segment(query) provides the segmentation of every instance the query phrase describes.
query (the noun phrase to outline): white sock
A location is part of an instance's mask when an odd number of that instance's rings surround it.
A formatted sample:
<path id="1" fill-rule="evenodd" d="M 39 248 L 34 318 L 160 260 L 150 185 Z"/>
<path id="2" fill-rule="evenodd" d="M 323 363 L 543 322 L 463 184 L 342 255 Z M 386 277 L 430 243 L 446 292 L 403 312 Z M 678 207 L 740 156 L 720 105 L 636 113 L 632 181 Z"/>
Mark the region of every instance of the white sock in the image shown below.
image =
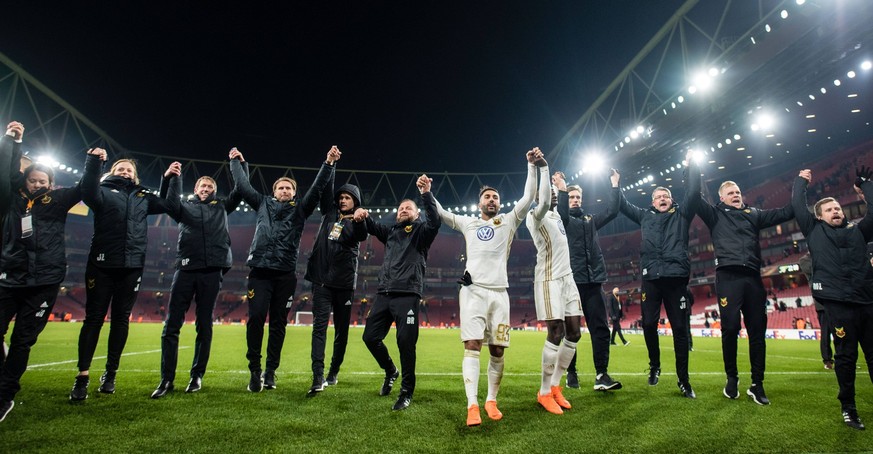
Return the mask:
<path id="1" fill-rule="evenodd" d="M 486 401 L 492 400 L 496 401 L 497 395 L 499 391 L 504 369 L 504 356 L 499 357 L 491 356 L 488 368 L 488 391 Z"/>
<path id="2" fill-rule="evenodd" d="M 541 385 L 539 393 L 545 395 L 550 393 L 550 388 L 552 385 L 552 376 L 554 375 L 559 353 L 559 347 L 547 340 L 544 345 L 542 352 L 542 370 Z"/>
<path id="3" fill-rule="evenodd" d="M 556 386 L 560 385 L 561 379 L 568 367 L 572 359 L 576 352 L 577 343 L 569 341 L 565 338 L 557 350 L 557 363 L 553 374 L 551 378 L 551 386 Z"/>
<path id="4" fill-rule="evenodd" d="M 468 403 L 467 404 L 468 409 L 472 405 L 478 405 L 478 384 L 480 372 L 480 352 L 472 350 L 465 350 L 462 365 L 462 374 Z"/>

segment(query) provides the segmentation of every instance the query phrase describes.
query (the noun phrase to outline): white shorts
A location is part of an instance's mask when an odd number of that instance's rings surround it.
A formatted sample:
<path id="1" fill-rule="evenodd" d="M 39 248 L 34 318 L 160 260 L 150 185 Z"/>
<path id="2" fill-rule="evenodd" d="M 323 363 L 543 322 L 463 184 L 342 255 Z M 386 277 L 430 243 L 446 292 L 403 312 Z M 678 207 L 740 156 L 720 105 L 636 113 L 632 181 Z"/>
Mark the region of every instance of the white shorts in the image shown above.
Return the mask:
<path id="1" fill-rule="evenodd" d="M 563 320 L 567 317 L 576 316 L 582 316 L 583 314 L 579 293 L 572 274 L 553 280 L 547 281 L 539 281 L 534 283 L 534 291 L 537 320 Z"/>
<path id="2" fill-rule="evenodd" d="M 510 329 L 509 301 L 508 292 L 504 289 L 490 289 L 475 285 L 461 286 L 459 294 L 461 341 L 476 340 L 483 340 L 486 344 L 505 347 L 509 347 Z"/>

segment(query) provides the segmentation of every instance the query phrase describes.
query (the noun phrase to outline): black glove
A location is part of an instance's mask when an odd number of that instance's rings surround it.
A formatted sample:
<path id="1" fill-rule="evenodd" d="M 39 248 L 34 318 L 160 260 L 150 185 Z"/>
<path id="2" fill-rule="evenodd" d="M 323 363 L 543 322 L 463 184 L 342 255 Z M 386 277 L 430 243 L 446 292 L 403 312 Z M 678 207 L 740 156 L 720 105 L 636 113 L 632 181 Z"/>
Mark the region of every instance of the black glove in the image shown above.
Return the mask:
<path id="1" fill-rule="evenodd" d="M 466 286 L 472 285 L 472 280 L 471 276 L 468 271 L 465 271 L 464 275 L 456 282 L 461 285 Z"/>
<path id="2" fill-rule="evenodd" d="M 863 182 L 873 180 L 873 169 L 865 166 L 861 166 L 860 168 L 856 168 L 856 178 L 854 184 L 855 186 L 860 187 Z"/>

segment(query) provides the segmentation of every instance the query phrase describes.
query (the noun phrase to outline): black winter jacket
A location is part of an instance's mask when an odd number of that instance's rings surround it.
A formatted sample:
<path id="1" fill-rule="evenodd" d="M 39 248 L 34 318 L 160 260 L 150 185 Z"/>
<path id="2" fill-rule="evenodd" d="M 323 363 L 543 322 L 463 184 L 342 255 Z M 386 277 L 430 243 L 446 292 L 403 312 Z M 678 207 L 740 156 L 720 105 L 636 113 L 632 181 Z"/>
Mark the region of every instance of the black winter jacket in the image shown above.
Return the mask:
<path id="1" fill-rule="evenodd" d="M 567 191 L 558 191 L 558 210 L 567 233 L 571 265 L 573 271 L 574 281 L 578 284 L 602 283 L 607 281 L 607 275 L 606 268 L 598 238 L 597 231 L 616 217 L 619 210 L 619 188 L 611 188 L 607 208 L 604 213 L 593 215 L 585 214 L 582 209 L 569 209 L 569 197 Z"/>
<path id="2" fill-rule="evenodd" d="M 4 135 L 0 139 L 0 221 L 9 209 L 19 187 L 21 174 L 19 170 L 21 153 L 20 149 L 21 143 L 14 140 L 12 136 Z"/>
<path id="3" fill-rule="evenodd" d="M 689 203 L 691 210 L 701 218 L 710 230 L 716 257 L 715 264 L 717 269 L 730 266 L 744 268 L 751 271 L 760 272 L 762 263 L 759 236 L 760 230 L 789 221 L 794 217 L 794 210 L 790 203 L 783 208 L 763 210 L 744 205 L 739 209 L 721 202 L 713 206 L 703 200 L 701 194 L 701 177 L 696 165 L 692 163 L 689 167 Z"/>
<path id="4" fill-rule="evenodd" d="M 215 192 L 203 202 L 195 195 L 193 199 L 181 202 L 180 198 L 182 183 L 182 177 L 172 176 L 164 179 L 161 190 L 161 197 L 172 202 L 172 210 L 168 213 L 179 225 L 179 233 L 177 249 L 176 269 L 188 271 L 209 268 L 221 268 L 228 271 L 232 266 L 231 242 L 227 225 L 227 215 L 232 214 L 243 199 L 235 185 L 227 198 L 217 198 Z M 164 191 L 165 185 L 168 190 Z"/>
<path id="5" fill-rule="evenodd" d="M 103 162 L 96 156 L 88 154 L 84 174 L 81 180 L 82 199 L 94 212 L 94 229 L 89 256 L 89 263 L 102 268 L 144 268 L 147 242 L 147 215 L 166 213 L 171 209 L 171 203 L 149 192 L 143 187 L 126 178 L 109 175 L 100 182 L 100 172 Z"/>
<path id="6" fill-rule="evenodd" d="M 240 161 L 235 159 L 231 161 L 231 170 L 236 186 L 242 197 L 257 213 L 256 228 L 247 260 L 247 267 L 295 272 L 297 264 L 300 241 L 305 221 L 314 211 L 322 194 L 333 181 L 335 167 L 324 162 L 313 184 L 301 200 L 293 199 L 287 202 L 280 202 L 273 197 L 261 194 L 252 187 Z"/>
<path id="7" fill-rule="evenodd" d="M 866 245 L 873 237 L 873 207 L 868 201 L 866 216 L 856 224 L 844 219 L 842 225 L 834 227 L 823 221 L 816 218 L 807 208 L 807 180 L 798 176 L 794 182 L 792 201 L 796 218 L 802 233 L 806 237 L 812 261 L 811 289 L 814 299 L 827 306 L 827 301 L 861 304 L 873 304 L 873 269 L 867 256 Z M 863 182 L 861 188 L 867 201 L 873 200 L 873 182 Z"/>
<path id="8" fill-rule="evenodd" d="M 688 255 L 689 227 L 694 217 L 694 213 L 687 209 L 688 193 L 680 206 L 674 204 L 668 211 L 661 213 L 653 205 L 645 209 L 636 206 L 627 201 L 622 192 L 620 198 L 620 211 L 627 217 L 641 226 L 642 240 L 640 255 L 641 259 L 640 267 L 642 280 L 653 280 L 663 277 L 688 277 L 690 273 L 690 260 Z"/>
<path id="9" fill-rule="evenodd" d="M 359 243 L 367 239 L 367 229 L 363 222 L 357 223 L 352 220 L 351 216 L 356 208 L 360 206 L 361 199 L 359 190 L 355 185 L 346 184 L 332 192 L 325 190 L 321 197 L 320 207 L 322 214 L 322 221 L 315 239 L 312 252 L 307 265 L 305 279 L 317 285 L 344 290 L 354 290 L 356 286 L 359 247 Z M 354 201 L 354 208 L 349 213 L 340 213 L 337 202 L 339 195 L 343 192 L 350 194 Z M 332 232 L 339 231 L 335 239 L 330 239 Z"/>
<path id="10" fill-rule="evenodd" d="M 419 218 L 412 222 L 396 223 L 390 226 L 378 223 L 369 217 L 365 219 L 367 231 L 385 245 L 385 256 L 379 275 L 378 293 L 394 292 L 413 293 L 421 297 L 424 290 L 424 279 L 429 248 L 435 239 L 441 225 L 441 221 L 433 196 L 429 191 L 421 195 L 426 217 L 426 222 Z"/>
<path id="11" fill-rule="evenodd" d="M 43 189 L 31 194 L 24 188 L 17 190 L 3 225 L 3 247 L 0 259 L 0 287 L 28 287 L 57 284 L 64 280 L 66 273 L 65 227 L 67 212 L 82 199 L 80 187 L 76 187 L 51 190 Z M 28 212 L 31 218 L 32 232 L 27 238 L 22 238 L 22 219 Z"/>

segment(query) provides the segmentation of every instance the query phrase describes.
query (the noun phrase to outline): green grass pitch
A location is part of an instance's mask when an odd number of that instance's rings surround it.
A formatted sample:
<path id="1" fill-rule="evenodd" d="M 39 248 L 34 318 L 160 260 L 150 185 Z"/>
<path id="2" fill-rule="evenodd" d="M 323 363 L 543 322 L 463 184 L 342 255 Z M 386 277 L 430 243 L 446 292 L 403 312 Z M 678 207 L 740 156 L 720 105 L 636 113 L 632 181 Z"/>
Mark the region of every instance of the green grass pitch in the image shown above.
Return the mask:
<path id="1" fill-rule="evenodd" d="M 79 324 L 50 323 L 35 346 L 13 410 L 0 426 L 0 452 L 400 452 L 583 452 L 836 452 L 873 450 L 873 430 L 861 432 L 846 428 L 841 419 L 834 373 L 823 369 L 815 341 L 768 340 L 766 389 L 772 405 L 762 408 L 743 394 L 749 383 L 747 341 L 740 339 L 741 398 L 734 401 L 722 396 L 724 378 L 719 339 L 695 338 L 695 351 L 690 354 L 691 382 L 699 398 L 693 400 L 681 398 L 676 383 L 671 338 L 661 338 L 663 372 L 659 386 L 646 385 L 648 359 L 642 335 L 629 335 L 630 345 L 611 347 L 610 374 L 624 384 L 624 389 L 610 393 L 594 392 L 590 338 L 586 333 L 579 343 L 580 390 L 564 390 L 573 407 L 560 417 L 546 412 L 536 403 L 543 333 L 515 331 L 506 356 L 506 369 L 498 401 L 505 416 L 501 422 L 490 421 L 484 413 L 482 427 L 465 427 L 465 397 L 461 376 L 462 345 L 457 330 L 422 330 L 418 346 L 418 383 L 411 408 L 401 412 L 391 411 L 399 386 L 390 398 L 377 396 L 383 375 L 361 340 L 362 328 L 353 328 L 338 385 L 311 399 L 304 396 L 310 384 L 309 327 L 289 327 L 276 389 L 255 394 L 246 391 L 245 326 L 216 326 L 211 359 L 202 392 L 184 394 L 193 352 L 194 326 L 183 326 L 176 391 L 157 401 L 148 397 L 159 381 L 161 324 L 133 324 L 118 375 L 117 393 L 105 396 L 96 392 L 104 361 L 108 324 L 104 328 L 95 360 L 89 398 L 81 404 L 71 404 L 67 398 L 74 379 Z M 873 423 L 873 389 L 865 365 L 860 365 L 857 381 L 858 404 L 861 418 Z M 399 364 L 392 331 L 385 342 Z M 484 374 L 480 381 L 480 400 L 484 400 L 487 383 Z M 482 355 L 483 375 L 487 368 L 487 354 Z"/>

